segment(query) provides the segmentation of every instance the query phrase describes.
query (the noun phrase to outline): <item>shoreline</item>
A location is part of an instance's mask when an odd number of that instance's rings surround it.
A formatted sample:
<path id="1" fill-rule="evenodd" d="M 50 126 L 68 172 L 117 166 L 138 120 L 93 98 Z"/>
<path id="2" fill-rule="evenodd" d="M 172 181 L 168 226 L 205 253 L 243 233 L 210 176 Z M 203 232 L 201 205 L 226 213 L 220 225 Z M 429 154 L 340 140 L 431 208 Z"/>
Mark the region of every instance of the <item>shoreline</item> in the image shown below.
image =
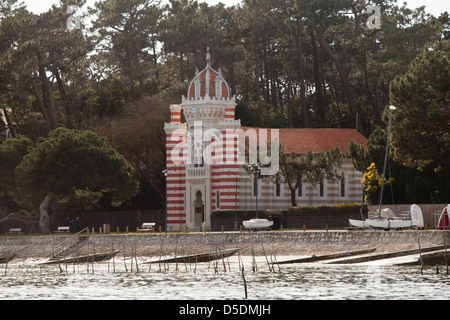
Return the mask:
<path id="1" fill-rule="evenodd" d="M 406 250 L 417 249 L 419 244 L 422 248 L 443 245 L 445 240 L 450 250 L 450 230 L 405 230 L 401 231 L 365 230 L 352 231 L 348 230 L 310 230 L 302 231 L 218 232 L 164 233 L 113 234 L 76 235 L 68 234 L 0 236 L 0 255 L 13 253 L 17 254 L 17 259 L 38 258 L 49 258 L 62 251 L 66 251 L 69 257 L 100 252 L 119 251 L 118 255 L 130 255 L 133 251 L 137 257 L 158 257 L 162 255 L 184 255 L 236 248 L 240 249 L 240 255 L 270 256 L 305 256 L 322 255 L 375 248 L 377 254 Z"/>

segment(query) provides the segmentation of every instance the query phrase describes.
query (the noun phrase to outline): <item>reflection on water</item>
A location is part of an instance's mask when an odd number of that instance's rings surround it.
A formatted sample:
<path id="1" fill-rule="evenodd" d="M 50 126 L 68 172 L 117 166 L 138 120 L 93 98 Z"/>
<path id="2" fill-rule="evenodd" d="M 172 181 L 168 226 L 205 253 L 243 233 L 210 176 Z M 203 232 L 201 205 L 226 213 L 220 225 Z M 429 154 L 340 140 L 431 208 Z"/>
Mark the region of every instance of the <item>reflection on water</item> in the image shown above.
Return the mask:
<path id="1" fill-rule="evenodd" d="M 202 300 L 245 299 L 244 285 L 237 258 L 215 264 L 211 262 L 196 265 L 174 264 L 170 265 L 169 270 L 164 270 L 164 266 L 144 264 L 140 260 L 137 269 L 135 264 L 131 273 L 131 260 L 123 262 L 117 258 L 114 263 L 106 262 L 93 264 L 39 266 L 37 261 L 19 261 L 0 266 L 0 299 L 155 299 L 191 299 Z M 271 273 L 266 262 L 262 260 L 257 262 L 257 271 L 253 273 L 250 261 L 244 264 L 249 299 L 411 299 L 450 299 L 450 276 L 446 275 L 445 268 L 438 275 L 435 268 L 425 269 L 424 274 L 420 274 L 420 267 L 407 267 L 360 265 L 302 264 L 277 266 Z"/>

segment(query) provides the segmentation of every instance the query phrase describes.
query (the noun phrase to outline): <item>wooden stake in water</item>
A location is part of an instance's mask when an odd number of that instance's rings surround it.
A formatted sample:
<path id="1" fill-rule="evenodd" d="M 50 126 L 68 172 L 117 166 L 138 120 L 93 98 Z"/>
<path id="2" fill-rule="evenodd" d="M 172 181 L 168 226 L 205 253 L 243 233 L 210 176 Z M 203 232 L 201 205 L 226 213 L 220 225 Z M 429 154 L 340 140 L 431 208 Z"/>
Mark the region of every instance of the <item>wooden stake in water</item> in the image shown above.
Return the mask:
<path id="1" fill-rule="evenodd" d="M 265 249 L 263 244 L 261 242 L 262 250 L 263 248 L 263 253 L 264 253 L 267 264 L 270 272 L 273 272 L 273 266 L 271 266 L 271 264 L 269 262 Z"/>
<path id="2" fill-rule="evenodd" d="M 418 239 L 419 253 L 421 265 L 421 273 L 423 276 L 423 261 L 421 253 L 420 241 L 419 237 Z"/>
<path id="3" fill-rule="evenodd" d="M 137 256 L 137 247 L 135 242 L 134 252 L 134 256 L 136 265 L 136 272 L 139 273 L 139 270 Z"/>
<path id="4" fill-rule="evenodd" d="M 126 264 L 125 249 L 124 245 L 123 248 L 123 261 L 126 273 L 127 271 L 128 273 L 128 270 Z"/>
<path id="5" fill-rule="evenodd" d="M 256 272 L 257 268 L 257 266 L 256 262 L 254 248 L 252 243 L 251 251 L 252 257 L 252 268 L 253 272 Z"/>
<path id="6" fill-rule="evenodd" d="M 92 245 L 92 257 L 91 261 L 92 267 L 91 266 L 92 270 L 92 273 L 94 273 L 94 264 L 95 254 L 94 245 Z"/>
<path id="7" fill-rule="evenodd" d="M 446 242 L 445 233 L 444 235 L 444 243 L 445 253 L 444 251 L 445 256 L 446 270 L 446 274 L 449 275 L 448 263 L 447 250 Z"/>
<path id="8" fill-rule="evenodd" d="M 241 272 L 243 280 L 244 286 L 245 295 L 245 299 L 249 298 L 248 297 L 247 286 L 245 277 L 243 268 L 242 271 L 243 272 Z"/>

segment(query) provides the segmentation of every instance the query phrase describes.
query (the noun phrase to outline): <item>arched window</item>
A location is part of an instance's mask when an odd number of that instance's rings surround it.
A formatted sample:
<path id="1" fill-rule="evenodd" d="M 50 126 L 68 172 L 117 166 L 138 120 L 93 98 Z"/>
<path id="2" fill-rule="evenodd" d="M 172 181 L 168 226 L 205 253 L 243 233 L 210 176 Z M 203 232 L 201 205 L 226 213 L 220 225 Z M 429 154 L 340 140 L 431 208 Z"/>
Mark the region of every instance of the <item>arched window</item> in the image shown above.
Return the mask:
<path id="1" fill-rule="evenodd" d="M 345 197 L 346 191 L 345 193 L 346 185 L 345 177 L 343 177 L 340 181 L 340 193 L 341 197 Z"/>
<path id="2" fill-rule="evenodd" d="M 218 78 L 217 79 L 215 83 L 215 96 L 218 100 L 219 99 L 222 97 L 222 79 Z"/>
<path id="3" fill-rule="evenodd" d="M 200 90 L 201 86 L 200 79 L 198 78 L 196 79 L 195 80 L 195 99 L 199 99 L 200 97 Z"/>

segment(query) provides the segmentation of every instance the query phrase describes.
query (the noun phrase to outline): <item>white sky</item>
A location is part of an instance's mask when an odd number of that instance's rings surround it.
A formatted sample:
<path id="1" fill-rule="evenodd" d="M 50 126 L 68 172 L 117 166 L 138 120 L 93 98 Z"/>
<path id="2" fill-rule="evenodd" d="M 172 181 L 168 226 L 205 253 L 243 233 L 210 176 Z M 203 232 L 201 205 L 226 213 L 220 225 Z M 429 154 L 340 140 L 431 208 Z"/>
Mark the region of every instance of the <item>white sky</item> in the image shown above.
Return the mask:
<path id="1" fill-rule="evenodd" d="M 397 3 L 402 4 L 400 3 L 407 2 L 409 8 L 416 8 L 425 5 L 426 12 L 430 13 L 437 17 L 443 12 L 448 11 L 450 12 L 450 2 L 447 0 L 397 0 Z M 59 4 L 59 0 L 22 0 L 27 6 L 30 11 L 37 13 L 45 12 L 54 4 Z M 199 2 L 206 2 L 211 5 L 214 5 L 221 2 L 228 6 L 238 4 L 242 2 L 241 0 L 199 0 Z M 92 6 L 97 0 L 88 0 L 87 2 L 88 6 Z"/>

